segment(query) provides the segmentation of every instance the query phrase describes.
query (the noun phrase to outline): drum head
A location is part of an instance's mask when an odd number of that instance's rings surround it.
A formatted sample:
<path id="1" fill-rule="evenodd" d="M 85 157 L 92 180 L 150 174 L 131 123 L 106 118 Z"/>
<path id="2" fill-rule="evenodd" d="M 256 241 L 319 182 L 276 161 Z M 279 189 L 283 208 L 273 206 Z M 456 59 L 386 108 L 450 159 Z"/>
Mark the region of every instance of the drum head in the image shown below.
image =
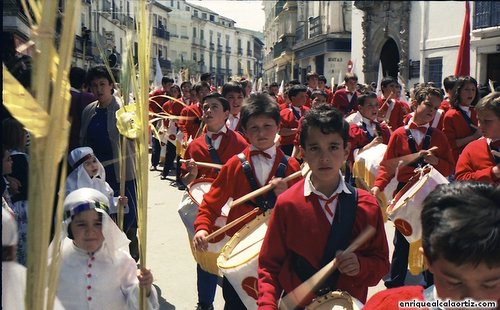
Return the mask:
<path id="1" fill-rule="evenodd" d="M 313 300 L 311 304 L 306 307 L 306 310 L 357 310 L 362 309 L 363 305 L 360 301 L 353 297 L 349 293 L 342 291 L 332 291 Z"/>
<path id="2" fill-rule="evenodd" d="M 204 194 L 208 192 L 210 189 L 212 182 L 213 184 L 213 179 L 204 178 L 200 178 L 192 182 L 188 187 L 188 191 L 190 196 L 196 204 L 200 205 L 203 199 Z"/>

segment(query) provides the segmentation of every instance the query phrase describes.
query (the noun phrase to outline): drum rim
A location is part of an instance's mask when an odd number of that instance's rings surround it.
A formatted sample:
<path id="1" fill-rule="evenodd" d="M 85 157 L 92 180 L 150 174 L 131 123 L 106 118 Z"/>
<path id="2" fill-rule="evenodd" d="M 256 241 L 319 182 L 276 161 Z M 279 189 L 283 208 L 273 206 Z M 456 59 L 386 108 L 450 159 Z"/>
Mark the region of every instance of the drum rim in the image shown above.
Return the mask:
<path id="1" fill-rule="evenodd" d="M 187 191 L 186 191 L 189 196 L 198 207 L 201 205 L 201 202 L 199 202 L 195 199 L 191 193 L 191 190 L 192 186 L 201 183 L 208 183 L 212 184 L 214 181 L 214 179 L 210 178 L 200 178 L 193 180 L 194 181 L 187 185 Z"/>
<path id="2" fill-rule="evenodd" d="M 239 240 L 247 236 L 257 228 L 258 228 L 258 225 L 254 224 L 255 225 L 254 229 L 249 230 L 244 233 L 240 233 L 251 224 L 257 220 L 257 219 L 265 221 L 266 219 L 269 220 L 269 216 L 271 210 L 267 210 L 263 213 L 259 214 L 255 219 L 248 223 L 239 230 L 229 239 L 221 250 L 219 256 L 217 260 L 217 266 L 221 269 L 232 269 L 243 265 L 249 262 L 259 255 L 260 251 L 256 254 L 251 256 L 251 257 L 236 265 L 226 265 L 222 266 L 228 259 L 225 254 L 231 254 L 225 252 L 234 250 Z"/>
<path id="3" fill-rule="evenodd" d="M 417 172 L 408 182 L 396 195 L 393 200 L 389 205 L 386 212 L 390 215 L 391 214 L 402 206 L 406 204 L 408 200 L 412 199 L 416 194 L 428 180 L 434 168 L 433 166 L 425 167 L 423 169 L 424 175 L 421 176 L 421 172 Z M 422 180 L 424 180 L 416 189 L 413 193 L 406 198 L 402 205 L 395 209 L 395 208 L 402 196 L 406 195 L 405 194 Z"/>
<path id="4" fill-rule="evenodd" d="M 305 309 L 308 310 L 313 310 L 320 306 L 325 302 L 332 300 L 339 299 L 345 300 L 346 302 L 350 301 L 351 309 L 357 309 L 358 307 L 355 302 L 356 299 L 350 294 L 346 291 L 338 290 L 334 290 L 326 293 L 313 299 L 307 306 Z"/>

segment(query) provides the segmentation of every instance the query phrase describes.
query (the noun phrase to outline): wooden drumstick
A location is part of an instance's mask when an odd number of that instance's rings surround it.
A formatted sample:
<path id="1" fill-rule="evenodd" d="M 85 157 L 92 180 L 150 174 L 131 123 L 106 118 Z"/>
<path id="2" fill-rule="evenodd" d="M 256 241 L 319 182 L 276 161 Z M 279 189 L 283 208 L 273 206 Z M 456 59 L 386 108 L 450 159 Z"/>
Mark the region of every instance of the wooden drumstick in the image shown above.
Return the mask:
<path id="1" fill-rule="evenodd" d="M 317 272 L 310 278 L 301 284 L 283 298 L 282 298 L 279 309 L 294 309 L 303 302 L 309 294 L 317 290 L 320 285 L 337 269 L 336 258 L 335 258 Z M 376 229 L 372 226 L 368 225 L 343 253 L 349 254 L 355 251 L 363 244 L 373 237 L 375 235 Z"/>
<path id="2" fill-rule="evenodd" d="M 391 98 L 393 96 L 393 92 L 391 92 L 384 102 L 378 110 L 380 113 L 382 109 L 386 106 L 388 102 Z"/>
<path id="3" fill-rule="evenodd" d="M 203 162 L 194 162 L 199 166 L 209 168 L 221 169 L 223 165 L 219 164 Z M 186 163 L 190 162 L 190 160 L 180 159 L 181 164 L 182 163 Z"/>
<path id="4" fill-rule="evenodd" d="M 232 202 L 231 207 L 230 205 L 231 208 L 266 193 L 274 188 L 274 184 L 268 184 L 258 189 L 243 196 Z M 296 171 L 296 172 L 282 179 L 285 182 L 287 182 L 301 176 L 304 176 L 309 170 L 309 166 L 306 164 L 300 171 Z"/>
<path id="5" fill-rule="evenodd" d="M 402 166 L 406 166 L 420 159 L 420 158 L 424 156 L 420 152 L 414 153 L 391 159 L 390 159 L 385 162 L 381 162 L 381 166 L 382 165 L 386 166 L 389 171 L 390 171 L 392 175 L 396 170 L 399 165 Z M 437 151 L 439 147 L 435 146 L 434 146 L 427 150 L 427 151 L 431 153 Z"/>
<path id="6" fill-rule="evenodd" d="M 213 232 L 206 237 L 207 242 L 208 241 L 217 237 L 223 233 L 237 225 L 251 216 L 256 214 L 259 212 L 260 208 L 256 207 L 251 211 L 233 221 L 226 225 L 225 225 L 214 232 Z"/>

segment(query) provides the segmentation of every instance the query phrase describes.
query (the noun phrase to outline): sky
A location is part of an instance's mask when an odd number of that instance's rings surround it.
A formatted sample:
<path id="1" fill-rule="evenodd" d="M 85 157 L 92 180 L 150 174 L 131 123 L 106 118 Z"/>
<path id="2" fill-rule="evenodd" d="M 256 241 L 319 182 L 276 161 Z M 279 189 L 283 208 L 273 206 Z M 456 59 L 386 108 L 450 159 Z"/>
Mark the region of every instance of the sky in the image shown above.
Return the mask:
<path id="1" fill-rule="evenodd" d="M 262 0 L 256 0 L 248 1 L 242 0 L 189 0 L 186 2 L 205 7 L 223 16 L 231 19 L 236 22 L 235 27 L 244 28 L 262 32 L 265 21 L 264 14 L 262 7 Z"/>

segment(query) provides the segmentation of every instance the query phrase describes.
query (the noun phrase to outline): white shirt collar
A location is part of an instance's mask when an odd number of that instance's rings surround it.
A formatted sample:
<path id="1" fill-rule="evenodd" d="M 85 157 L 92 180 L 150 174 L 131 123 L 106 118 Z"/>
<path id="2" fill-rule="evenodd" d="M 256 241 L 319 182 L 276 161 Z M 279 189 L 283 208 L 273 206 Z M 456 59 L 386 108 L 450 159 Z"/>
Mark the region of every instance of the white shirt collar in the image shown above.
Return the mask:
<path id="1" fill-rule="evenodd" d="M 372 125 L 372 122 L 375 122 L 361 115 L 361 114 L 360 112 L 361 119 L 362 117 L 362 122 L 368 125 Z"/>
<path id="2" fill-rule="evenodd" d="M 275 144 L 269 148 L 265 150 L 262 151 L 265 152 L 271 156 L 273 158 L 277 157 L 276 156 L 276 146 Z M 258 150 L 255 146 L 251 145 L 250 146 L 250 151 Z"/>
<path id="3" fill-rule="evenodd" d="M 312 173 L 308 173 L 305 178 L 304 185 L 304 196 L 309 196 L 313 193 L 319 196 L 324 199 L 328 199 L 336 194 L 340 194 L 340 193 L 344 192 L 348 194 L 351 194 L 351 192 L 347 187 L 345 183 L 344 179 L 340 171 L 339 172 L 339 183 L 337 188 L 332 194 L 330 197 L 326 197 L 323 193 L 319 192 L 314 186 L 311 179 Z"/>
<path id="4" fill-rule="evenodd" d="M 459 108 L 464 111 L 468 113 L 470 111 L 470 107 L 469 106 L 465 106 L 459 105 Z"/>
<path id="5" fill-rule="evenodd" d="M 212 137 L 213 134 L 221 133 L 221 132 L 225 134 L 227 133 L 227 126 L 224 125 L 220 130 L 216 132 L 212 132 L 207 130 L 207 135 L 208 133 L 209 137 Z"/>

